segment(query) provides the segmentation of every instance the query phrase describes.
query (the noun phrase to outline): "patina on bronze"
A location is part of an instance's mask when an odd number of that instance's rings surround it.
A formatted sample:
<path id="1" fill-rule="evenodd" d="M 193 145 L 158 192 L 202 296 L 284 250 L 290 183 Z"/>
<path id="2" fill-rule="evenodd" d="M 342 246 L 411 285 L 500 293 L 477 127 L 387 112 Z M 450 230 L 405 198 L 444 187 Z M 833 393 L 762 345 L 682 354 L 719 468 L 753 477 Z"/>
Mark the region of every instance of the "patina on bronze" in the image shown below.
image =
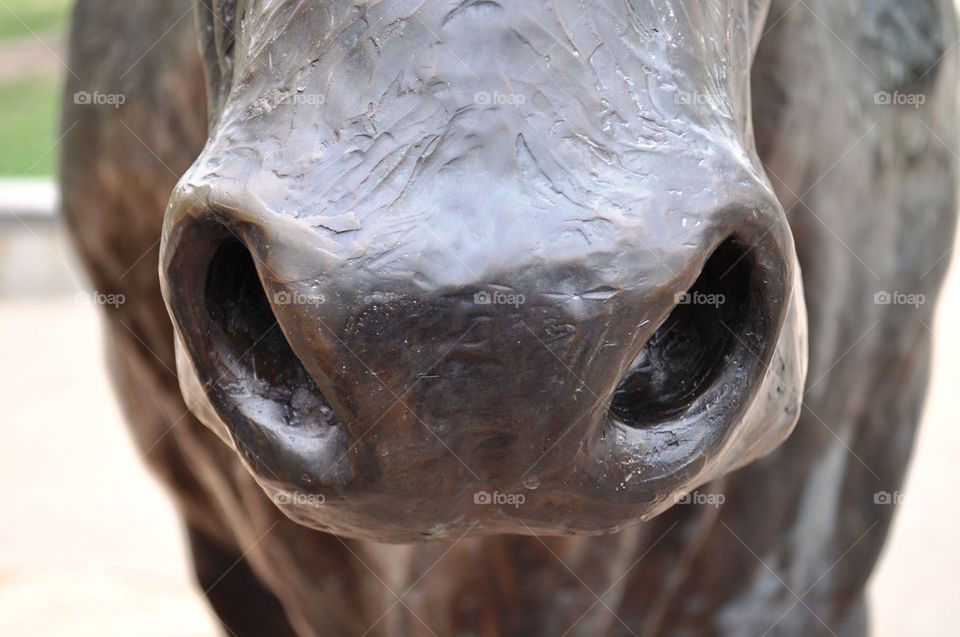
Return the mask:
<path id="1" fill-rule="evenodd" d="M 64 208 L 96 288 L 125 293 L 129 303 L 109 312 L 111 355 L 125 409 L 149 461 L 172 488 L 188 526 L 199 580 L 224 623 L 234 635 L 624 635 L 867 634 L 863 591 L 894 509 L 873 496 L 900 486 L 926 384 L 931 316 L 954 229 L 956 117 L 955 21 L 949 1 L 811 0 L 800 7 L 784 0 L 532 2 L 182 1 L 159 5 L 80 0 L 73 25 L 63 170 Z M 125 95 L 120 108 L 75 103 L 69 96 L 78 91 Z"/>

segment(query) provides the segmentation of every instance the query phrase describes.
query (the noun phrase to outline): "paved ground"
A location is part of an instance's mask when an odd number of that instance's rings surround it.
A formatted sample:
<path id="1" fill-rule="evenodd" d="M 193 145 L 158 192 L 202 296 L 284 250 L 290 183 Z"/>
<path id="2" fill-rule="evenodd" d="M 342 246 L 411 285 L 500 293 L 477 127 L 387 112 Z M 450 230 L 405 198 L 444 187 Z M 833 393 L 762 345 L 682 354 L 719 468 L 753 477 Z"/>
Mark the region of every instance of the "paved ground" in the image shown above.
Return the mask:
<path id="1" fill-rule="evenodd" d="M 43 240 L 15 222 L 0 226 L 0 500 L 0 635 L 41 637 L 113 635 L 211 637 L 216 627 L 189 578 L 182 538 L 168 499 L 146 473 L 124 429 L 103 366 L 99 319 L 93 307 L 75 300 L 75 265 L 59 232 L 39 232 Z M 960 516 L 955 482 L 960 435 L 956 388 L 960 365 L 960 274 L 955 267 L 940 314 L 935 379 L 926 419 L 895 531 L 871 590 L 876 637 L 955 635 L 960 622 L 960 549 Z"/>
<path id="2" fill-rule="evenodd" d="M 146 471 L 125 430 L 106 376 L 98 311 L 75 298 L 76 283 L 71 271 L 80 271 L 66 251 L 61 232 L 39 242 L 29 229 L 10 223 L 0 227 L 0 500 L 0 635 L 18 637 L 126 635 L 196 637 L 218 634 L 189 577 L 181 533 L 169 501 Z"/>
<path id="3" fill-rule="evenodd" d="M 0 83 L 21 78 L 28 75 L 35 76 L 40 74 L 59 73 L 63 71 L 66 54 L 65 38 L 60 35 L 46 35 L 40 36 L 30 35 L 12 39 L 0 40 Z"/>
<path id="4" fill-rule="evenodd" d="M 25 179 L 10 179 L 0 178 L 0 222 L 6 221 L 22 227 L 21 219 L 54 218 L 59 207 L 59 195 L 55 185 L 49 178 Z"/>

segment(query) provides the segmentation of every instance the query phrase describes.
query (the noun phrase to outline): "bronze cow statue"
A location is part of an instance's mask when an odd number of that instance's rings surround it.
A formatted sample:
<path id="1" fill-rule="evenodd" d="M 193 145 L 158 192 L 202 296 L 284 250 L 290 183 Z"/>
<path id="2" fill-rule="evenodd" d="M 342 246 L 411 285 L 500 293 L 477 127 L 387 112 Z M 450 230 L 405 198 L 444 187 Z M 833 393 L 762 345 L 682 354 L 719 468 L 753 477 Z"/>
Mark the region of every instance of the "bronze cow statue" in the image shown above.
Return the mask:
<path id="1" fill-rule="evenodd" d="M 928 382 L 932 315 L 953 239 L 957 173 L 956 21 L 950 0 L 498 0 L 178 0 L 169 2 L 78 0 L 63 121 L 63 207 L 95 288 L 128 300 L 107 313 L 111 363 L 124 407 L 145 457 L 170 488 L 186 521 L 199 584 L 231 635 L 380 636 L 866 635 L 864 589 L 890 525 Z"/>

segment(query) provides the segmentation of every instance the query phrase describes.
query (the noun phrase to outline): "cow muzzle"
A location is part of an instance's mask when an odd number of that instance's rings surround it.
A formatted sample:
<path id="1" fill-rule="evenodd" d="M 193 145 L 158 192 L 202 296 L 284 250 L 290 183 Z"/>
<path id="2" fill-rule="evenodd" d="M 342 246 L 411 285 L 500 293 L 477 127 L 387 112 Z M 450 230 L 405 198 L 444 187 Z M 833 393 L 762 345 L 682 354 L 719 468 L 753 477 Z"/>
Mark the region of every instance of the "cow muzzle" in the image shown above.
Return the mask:
<path id="1" fill-rule="evenodd" d="M 312 527 L 348 536 L 400 542 L 482 533 L 604 533 L 657 514 L 693 488 L 765 453 L 784 440 L 797 418 L 805 369 L 804 312 L 791 234 L 770 189 L 729 161 L 722 170 L 736 172 L 715 188 L 717 170 L 701 185 L 692 169 L 685 177 L 696 197 L 677 191 L 638 203 L 636 213 L 586 211 L 559 203 L 551 210 L 505 208 L 504 202 L 522 200 L 488 183 L 467 191 L 453 176 L 440 190 L 460 189 L 456 212 L 425 198 L 380 218 L 350 211 L 279 210 L 266 195 L 218 178 L 202 158 L 174 193 L 166 221 L 161 269 L 163 289 L 176 328 L 180 382 L 192 410 L 234 448 L 257 480 L 291 518 Z"/>

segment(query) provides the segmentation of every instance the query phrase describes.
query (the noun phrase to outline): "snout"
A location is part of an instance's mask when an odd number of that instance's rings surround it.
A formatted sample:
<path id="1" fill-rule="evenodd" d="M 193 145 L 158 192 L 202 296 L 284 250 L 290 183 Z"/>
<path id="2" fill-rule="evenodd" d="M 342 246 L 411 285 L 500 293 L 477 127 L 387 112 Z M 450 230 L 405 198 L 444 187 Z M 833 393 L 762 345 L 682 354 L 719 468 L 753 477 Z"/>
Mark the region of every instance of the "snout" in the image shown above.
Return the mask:
<path id="1" fill-rule="evenodd" d="M 795 421 L 804 371 L 803 314 L 791 237 L 782 212 L 767 188 L 746 178 L 708 197 L 641 201 L 634 212 L 502 207 L 511 197 L 473 193 L 454 211 L 436 203 L 394 208 L 393 217 L 282 211 L 256 192 L 195 173 L 182 180 L 168 210 L 161 270 L 164 292 L 178 334 L 181 384 L 194 410 L 238 452 L 249 469 L 289 516 L 305 524 L 345 535 L 397 542 L 460 535 L 464 530 L 548 534 L 608 532 L 668 508 L 677 495 L 756 457 L 782 441 Z M 501 494 L 503 502 L 486 502 L 483 494 Z"/>

